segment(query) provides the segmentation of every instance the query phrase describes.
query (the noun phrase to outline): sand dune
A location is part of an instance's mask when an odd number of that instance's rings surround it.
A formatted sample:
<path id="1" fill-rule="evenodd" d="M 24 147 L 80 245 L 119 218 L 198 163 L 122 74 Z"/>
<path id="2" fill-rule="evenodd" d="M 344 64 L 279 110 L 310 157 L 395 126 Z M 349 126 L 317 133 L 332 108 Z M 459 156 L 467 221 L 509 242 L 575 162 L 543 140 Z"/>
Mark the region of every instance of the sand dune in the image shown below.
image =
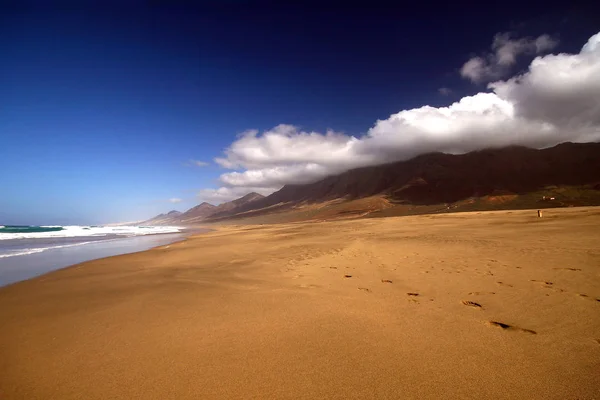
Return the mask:
<path id="1" fill-rule="evenodd" d="M 229 226 L 176 244 L 140 253 L 93 261 L 0 289 L 0 399 L 251 399 L 352 399 L 600 399 L 600 208 L 571 208 L 546 210 L 540 220 L 532 210 L 453 214 L 264 226 Z"/>

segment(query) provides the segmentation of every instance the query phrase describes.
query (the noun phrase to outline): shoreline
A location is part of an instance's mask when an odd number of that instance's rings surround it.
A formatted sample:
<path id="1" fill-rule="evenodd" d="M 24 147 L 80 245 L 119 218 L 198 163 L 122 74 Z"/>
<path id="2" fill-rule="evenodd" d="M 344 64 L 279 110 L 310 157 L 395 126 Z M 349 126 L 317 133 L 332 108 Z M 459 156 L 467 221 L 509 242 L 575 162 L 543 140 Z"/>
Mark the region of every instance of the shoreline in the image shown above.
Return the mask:
<path id="1" fill-rule="evenodd" d="M 195 227 L 191 230 L 174 233 L 163 233 L 126 237 L 119 237 L 111 239 L 88 242 L 79 246 L 67 246 L 67 248 L 51 248 L 43 252 L 7 257 L 0 259 L 0 289 L 4 287 L 46 275 L 64 269 L 99 259 L 148 251 L 154 248 L 168 245 L 186 240 L 188 237 L 210 231 L 210 229 Z M 154 245 L 150 243 L 151 248 L 143 242 L 158 241 L 163 243 Z M 62 265 L 57 268 L 54 263 Z M 20 276 L 16 279 L 13 275 Z M 131 243 L 136 241 L 140 244 Z M 43 265 L 52 265 L 46 267 Z"/>
<path id="2" fill-rule="evenodd" d="M 547 210 L 541 220 L 529 210 L 445 214 L 298 224 L 218 226 L 215 230 L 140 252 L 92 260 L 0 289 L 0 325 L 0 391 L 10 398 L 46 399 L 209 398 L 405 398 L 409 399 L 464 398 L 499 399 L 522 398 L 541 399 L 594 398 L 600 396 L 600 313 L 600 207 Z"/>

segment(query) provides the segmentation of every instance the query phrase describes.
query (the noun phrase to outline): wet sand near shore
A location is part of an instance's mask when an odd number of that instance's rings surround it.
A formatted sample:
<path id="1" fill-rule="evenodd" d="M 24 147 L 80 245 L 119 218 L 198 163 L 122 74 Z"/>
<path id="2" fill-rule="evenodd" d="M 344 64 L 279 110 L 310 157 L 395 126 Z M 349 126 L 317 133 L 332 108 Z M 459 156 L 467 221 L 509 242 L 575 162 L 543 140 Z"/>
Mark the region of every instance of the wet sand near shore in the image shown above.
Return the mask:
<path id="1" fill-rule="evenodd" d="M 87 262 L 0 289 L 0 399 L 351 399 L 516 399 L 600 399 L 600 208 L 547 209 L 539 219 L 535 210 L 481 212 L 257 226 L 227 226 L 177 243 L 142 252 Z"/>

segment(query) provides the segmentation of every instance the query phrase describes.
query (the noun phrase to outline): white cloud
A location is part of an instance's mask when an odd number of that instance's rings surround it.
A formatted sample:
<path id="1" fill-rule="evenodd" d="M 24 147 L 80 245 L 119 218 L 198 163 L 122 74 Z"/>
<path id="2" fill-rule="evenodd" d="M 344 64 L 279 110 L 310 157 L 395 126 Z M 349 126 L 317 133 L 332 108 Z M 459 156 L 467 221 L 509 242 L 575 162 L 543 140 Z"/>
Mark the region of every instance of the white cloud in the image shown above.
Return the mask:
<path id="1" fill-rule="evenodd" d="M 210 163 L 202 161 L 196 160 L 190 160 L 185 164 L 189 166 L 205 167 L 210 165 Z"/>
<path id="2" fill-rule="evenodd" d="M 564 134 L 569 136 L 571 128 L 579 131 L 587 125 L 588 130 L 596 131 L 600 122 L 600 33 L 591 38 L 577 55 L 561 54 L 538 57 L 533 60 L 526 74 L 512 78 L 506 81 L 493 82 L 489 86 L 499 96 L 514 104 L 518 111 L 518 116 L 530 120 L 538 120 L 545 121 L 564 128 Z"/>
<path id="3" fill-rule="evenodd" d="M 492 52 L 469 59 L 462 67 L 460 72 L 463 77 L 476 83 L 487 82 L 498 79 L 506 75 L 517 61 L 517 57 L 522 54 L 540 54 L 553 49 L 559 43 L 548 35 L 542 35 L 534 39 L 530 38 L 512 39 L 510 33 L 500 33 L 495 35 L 491 48 Z"/>
<path id="4" fill-rule="evenodd" d="M 554 145 L 564 141 L 583 142 L 600 140 L 600 33 L 591 38 L 579 54 L 563 54 L 540 56 L 533 60 L 527 72 L 504 81 L 497 81 L 487 86 L 493 92 L 484 92 L 465 97 L 449 106 L 439 108 L 428 106 L 401 111 L 375 123 L 362 138 L 331 131 L 325 133 L 305 132 L 292 125 L 280 125 L 266 132 L 250 131 L 244 133 L 226 149 L 224 156 L 215 161 L 223 167 L 236 170 L 220 176 L 223 188 L 201 191 L 200 198 L 224 201 L 239 197 L 251 191 L 267 194 L 286 184 L 311 182 L 323 177 L 359 167 L 406 159 L 428 152 L 439 151 L 458 154 L 484 148 L 512 145 L 523 145 L 540 148 Z"/>
<path id="5" fill-rule="evenodd" d="M 538 54 L 550 51 L 555 48 L 558 44 L 558 40 L 552 38 L 548 35 L 542 35 L 535 39 L 535 44 L 534 42 L 536 53 Z"/>
<path id="6" fill-rule="evenodd" d="M 300 132 L 296 126 L 281 124 L 259 136 L 258 130 L 250 130 L 239 135 L 237 140 L 225 151 L 226 158 L 216 158 L 215 162 L 224 167 L 232 169 L 242 167 L 246 168 L 261 167 L 267 165 L 277 166 L 283 163 L 314 163 L 319 164 L 323 162 L 322 153 L 329 153 L 329 163 L 338 163 L 340 157 L 344 157 L 346 150 L 352 147 L 357 140 L 341 133 L 329 131 L 324 134 L 316 132 Z M 314 151 L 318 148 L 318 152 Z"/>
<path id="7" fill-rule="evenodd" d="M 178 203 L 182 202 L 182 199 L 180 198 L 171 198 L 167 200 L 171 203 Z"/>
<path id="8" fill-rule="evenodd" d="M 440 94 L 446 96 L 451 94 L 452 92 L 452 90 L 448 88 L 444 87 L 440 88 L 439 87 L 438 91 Z"/>

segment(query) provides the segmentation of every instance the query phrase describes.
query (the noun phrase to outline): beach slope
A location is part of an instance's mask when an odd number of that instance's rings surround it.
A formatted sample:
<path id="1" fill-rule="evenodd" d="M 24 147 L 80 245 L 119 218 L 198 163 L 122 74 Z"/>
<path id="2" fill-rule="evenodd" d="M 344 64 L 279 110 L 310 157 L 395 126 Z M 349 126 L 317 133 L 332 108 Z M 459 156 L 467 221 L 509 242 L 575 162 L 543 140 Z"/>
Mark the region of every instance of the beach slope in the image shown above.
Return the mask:
<path id="1" fill-rule="evenodd" d="M 147 251 L 88 262 L 0 289 L 0 399 L 352 399 L 470 399 L 600 399 L 600 208 L 544 209 L 544 218 L 537 218 L 536 210 L 465 213 L 262 226 L 228 226 L 178 243 Z"/>

